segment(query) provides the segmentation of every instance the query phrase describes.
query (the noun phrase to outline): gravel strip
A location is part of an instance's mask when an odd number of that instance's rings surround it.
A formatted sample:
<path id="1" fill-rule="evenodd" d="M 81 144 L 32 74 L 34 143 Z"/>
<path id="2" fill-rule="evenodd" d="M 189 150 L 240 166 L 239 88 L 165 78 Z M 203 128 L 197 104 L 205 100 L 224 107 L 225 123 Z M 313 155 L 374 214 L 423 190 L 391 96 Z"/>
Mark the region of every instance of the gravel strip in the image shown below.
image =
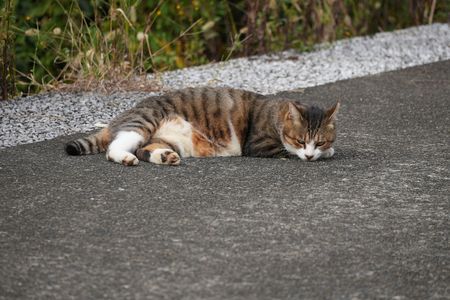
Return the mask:
<path id="1" fill-rule="evenodd" d="M 446 24 L 435 24 L 391 32 L 377 34 L 372 37 L 361 37 L 344 40 L 328 45 L 320 45 L 315 52 L 301 53 L 292 50 L 270 55 L 238 59 L 165 73 L 160 76 L 165 89 L 172 89 L 198 85 L 225 86 L 247 89 L 265 94 L 314 86 L 346 79 L 395 70 L 450 59 L 450 26 Z M 111 95 L 102 95 L 94 93 L 65 94 L 61 93 L 47 93 L 12 101 L 0 102 L 0 148 L 3 148 L 50 139 L 58 136 L 95 129 L 95 123 L 107 123 L 113 116 L 130 107 L 150 93 L 118 93 Z"/>
<path id="2" fill-rule="evenodd" d="M 443 60 L 450 59 L 450 26 L 446 24 L 436 24 L 429 26 L 414 27 L 409 29 L 392 32 L 380 33 L 372 37 L 360 37 L 338 41 L 330 45 L 321 45 L 317 51 L 306 53 L 300 53 L 293 51 L 288 51 L 273 55 L 268 55 L 232 60 L 227 62 L 208 65 L 171 72 L 164 75 L 163 80 L 164 86 L 180 88 L 202 84 L 231 86 L 255 91 L 265 94 L 319 85 L 336 81 L 410 67 Z"/>

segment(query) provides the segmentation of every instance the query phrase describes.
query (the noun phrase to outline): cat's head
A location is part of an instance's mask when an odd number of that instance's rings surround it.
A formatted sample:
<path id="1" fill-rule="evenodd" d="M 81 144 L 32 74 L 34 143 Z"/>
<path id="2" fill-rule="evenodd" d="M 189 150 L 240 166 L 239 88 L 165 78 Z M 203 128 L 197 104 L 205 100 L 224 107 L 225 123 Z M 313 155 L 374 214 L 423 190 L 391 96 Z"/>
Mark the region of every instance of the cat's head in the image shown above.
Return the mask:
<path id="1" fill-rule="evenodd" d="M 282 122 L 283 122 L 281 135 L 284 146 L 288 152 L 297 156 L 305 161 L 314 161 L 322 157 L 331 157 L 334 153 L 332 146 L 336 136 L 336 128 L 335 123 L 336 117 L 340 104 L 338 102 L 330 108 L 325 110 L 315 106 L 307 107 L 294 102 L 288 102 L 288 107 L 282 113 Z"/>

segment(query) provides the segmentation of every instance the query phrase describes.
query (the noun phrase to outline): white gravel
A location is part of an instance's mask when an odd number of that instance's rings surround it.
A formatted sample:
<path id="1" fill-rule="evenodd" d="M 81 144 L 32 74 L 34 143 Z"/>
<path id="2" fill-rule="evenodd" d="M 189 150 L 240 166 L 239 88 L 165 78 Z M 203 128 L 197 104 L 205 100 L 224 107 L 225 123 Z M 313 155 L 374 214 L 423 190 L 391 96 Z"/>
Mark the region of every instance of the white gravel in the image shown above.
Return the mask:
<path id="1" fill-rule="evenodd" d="M 361 37 L 344 40 L 328 45 L 320 45 L 314 52 L 300 53 L 292 50 L 270 55 L 238 59 L 165 73 L 160 76 L 165 89 L 204 85 L 217 86 L 227 86 L 246 89 L 266 94 L 309 87 L 342 80 L 450 59 L 450 24 L 432 24 L 434 25 L 415 27 L 399 31 L 377 34 L 372 37 Z M 106 123 L 114 116 L 133 105 L 148 94 L 142 93 L 118 93 L 111 95 L 102 95 L 94 93 L 73 94 L 47 93 L 16 100 L 0 102 L 0 148 L 50 139 L 61 135 L 87 131 L 95 129 L 95 123 Z"/>

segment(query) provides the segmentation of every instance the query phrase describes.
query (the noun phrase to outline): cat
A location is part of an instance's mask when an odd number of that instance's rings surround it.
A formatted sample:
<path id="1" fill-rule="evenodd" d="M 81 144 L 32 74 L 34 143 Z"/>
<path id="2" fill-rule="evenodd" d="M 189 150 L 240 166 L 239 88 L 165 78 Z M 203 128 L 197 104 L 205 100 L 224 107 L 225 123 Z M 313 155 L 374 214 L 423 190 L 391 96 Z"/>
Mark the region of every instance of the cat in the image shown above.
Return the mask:
<path id="1" fill-rule="evenodd" d="M 134 107 L 122 113 L 112 120 L 108 126 L 97 133 L 66 143 L 65 150 L 70 155 L 81 155 L 105 152 L 108 160 L 128 166 L 133 166 L 143 161 L 166 165 L 179 165 L 182 157 L 250 156 L 255 157 L 297 157 L 305 161 L 314 161 L 320 158 L 328 158 L 334 155 L 333 143 L 336 137 L 335 119 L 340 105 L 338 102 L 327 110 L 314 106 L 305 106 L 298 102 L 284 99 L 268 100 L 265 96 L 248 91 L 229 88 L 190 88 L 174 91 L 161 96 L 153 96 L 143 100 Z"/>

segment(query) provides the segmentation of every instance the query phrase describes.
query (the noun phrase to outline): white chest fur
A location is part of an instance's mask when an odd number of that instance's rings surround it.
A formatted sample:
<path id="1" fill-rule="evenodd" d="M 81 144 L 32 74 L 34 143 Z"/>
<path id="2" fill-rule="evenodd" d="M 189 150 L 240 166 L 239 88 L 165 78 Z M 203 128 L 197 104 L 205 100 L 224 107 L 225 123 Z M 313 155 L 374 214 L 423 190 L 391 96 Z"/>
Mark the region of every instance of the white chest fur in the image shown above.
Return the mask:
<path id="1" fill-rule="evenodd" d="M 178 147 L 181 156 L 184 157 L 194 156 L 194 149 L 192 139 L 192 133 L 193 129 L 191 124 L 181 118 L 177 118 L 169 121 L 164 122 L 155 133 L 154 136 L 155 138 L 159 138 L 172 144 Z"/>
<path id="2" fill-rule="evenodd" d="M 209 141 L 206 136 L 205 136 L 198 131 L 188 122 L 181 118 L 177 118 L 164 122 L 154 134 L 154 138 L 159 138 L 178 147 L 179 153 L 182 157 L 198 156 L 202 156 L 196 147 L 193 143 L 193 135 L 195 130 L 195 134 L 203 136 L 205 140 L 208 140 L 215 150 L 212 156 L 237 156 L 241 155 L 241 146 L 231 121 L 229 122 L 230 134 L 231 132 L 230 143 L 224 147 L 216 145 L 213 141 Z"/>

